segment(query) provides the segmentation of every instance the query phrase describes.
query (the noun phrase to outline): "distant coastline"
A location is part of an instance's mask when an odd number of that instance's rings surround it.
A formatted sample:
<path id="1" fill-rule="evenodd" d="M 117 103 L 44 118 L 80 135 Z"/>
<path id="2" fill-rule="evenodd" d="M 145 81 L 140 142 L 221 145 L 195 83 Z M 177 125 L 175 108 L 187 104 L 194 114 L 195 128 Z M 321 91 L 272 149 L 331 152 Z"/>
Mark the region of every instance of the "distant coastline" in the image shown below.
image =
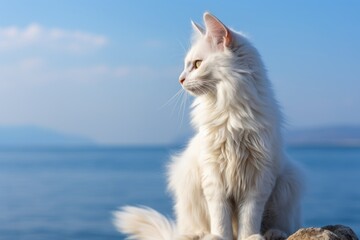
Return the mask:
<path id="1" fill-rule="evenodd" d="M 61 132 L 52 129 L 36 126 L 27 125 L 23 126 L 0 126 L 0 148 L 4 149 L 17 148 L 28 148 L 51 147 L 68 147 L 85 146 L 89 146 L 96 145 L 94 141 L 88 138 L 74 134 L 61 133 Z"/>
<path id="2" fill-rule="evenodd" d="M 287 147 L 296 148 L 333 148 L 337 147 L 346 148 L 360 148 L 360 126 L 351 126 L 347 125 L 341 126 L 335 126 L 313 127 L 306 128 L 292 129 L 284 131 L 284 142 Z M 184 134 L 175 140 L 176 145 L 186 145 L 186 143 L 191 136 L 188 134 Z"/>
<path id="3" fill-rule="evenodd" d="M 326 127 L 317 127 L 298 129 L 292 130 L 285 132 L 284 136 L 286 145 L 292 147 L 345 147 L 349 148 L 356 147 L 354 148 L 360 147 L 360 126 L 330 126 Z"/>
<path id="4" fill-rule="evenodd" d="M 81 150 L 86 151 L 93 150 L 97 151 L 106 150 L 129 149 L 133 148 L 136 149 L 179 149 L 185 147 L 192 134 L 190 133 L 184 134 L 168 144 L 161 145 L 155 144 L 100 144 L 93 140 L 86 137 L 70 134 L 63 133 L 50 129 L 34 126 L 0 126 L 0 151 L 31 151 L 38 150 L 57 151 L 61 150 L 64 151 Z M 284 132 L 284 141 L 287 148 L 360 148 L 360 126 L 331 126 L 327 127 L 318 127 L 297 129 Z"/>
<path id="5" fill-rule="evenodd" d="M 360 142 L 359 144 L 355 144 L 337 143 L 332 143 L 334 144 L 326 143 L 317 143 L 319 144 L 313 143 L 300 143 L 298 144 L 286 144 L 285 147 L 289 149 L 331 149 L 356 149 L 360 148 Z"/>

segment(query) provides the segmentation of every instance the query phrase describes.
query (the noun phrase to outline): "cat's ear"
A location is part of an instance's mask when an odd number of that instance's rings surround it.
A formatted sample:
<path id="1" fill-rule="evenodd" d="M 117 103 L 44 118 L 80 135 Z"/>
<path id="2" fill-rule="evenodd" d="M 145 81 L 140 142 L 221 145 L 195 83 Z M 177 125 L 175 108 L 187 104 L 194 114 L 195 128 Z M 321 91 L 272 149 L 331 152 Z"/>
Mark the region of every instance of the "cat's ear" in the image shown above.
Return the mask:
<path id="1" fill-rule="evenodd" d="M 207 12 L 205 12 L 203 16 L 206 28 L 206 36 L 214 40 L 217 45 L 220 46 L 225 47 L 229 47 L 232 42 L 232 38 L 230 30 L 219 20 L 214 16 Z"/>
<path id="2" fill-rule="evenodd" d="M 194 32 L 202 36 L 204 36 L 206 32 L 205 31 L 201 26 L 193 21 L 191 21 L 191 22 Z"/>

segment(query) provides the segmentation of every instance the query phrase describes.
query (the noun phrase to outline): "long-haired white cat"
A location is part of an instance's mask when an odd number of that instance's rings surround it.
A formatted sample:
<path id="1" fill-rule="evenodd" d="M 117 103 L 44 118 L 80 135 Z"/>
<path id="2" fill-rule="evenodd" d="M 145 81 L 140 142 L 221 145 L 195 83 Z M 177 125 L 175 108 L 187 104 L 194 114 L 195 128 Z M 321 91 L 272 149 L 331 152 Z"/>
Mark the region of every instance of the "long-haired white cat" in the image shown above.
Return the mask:
<path id="1" fill-rule="evenodd" d="M 284 153 L 281 132 L 282 118 L 263 64 L 258 52 L 244 36 L 230 29 L 209 13 L 204 14 L 205 29 L 194 23 L 194 37 L 192 46 L 185 59 L 185 66 L 179 80 L 185 90 L 195 96 L 192 114 L 192 120 L 196 133 L 189 143 L 185 151 L 174 157 L 169 166 L 168 177 L 169 188 L 175 199 L 176 222 L 172 222 L 153 210 L 147 208 L 125 207 L 115 214 L 115 224 L 119 230 L 128 235 L 131 239 L 146 240 L 199 239 L 213 240 L 217 239 L 230 240 L 282 238 L 300 228 L 300 213 L 301 181 L 297 170 L 288 160 Z"/>

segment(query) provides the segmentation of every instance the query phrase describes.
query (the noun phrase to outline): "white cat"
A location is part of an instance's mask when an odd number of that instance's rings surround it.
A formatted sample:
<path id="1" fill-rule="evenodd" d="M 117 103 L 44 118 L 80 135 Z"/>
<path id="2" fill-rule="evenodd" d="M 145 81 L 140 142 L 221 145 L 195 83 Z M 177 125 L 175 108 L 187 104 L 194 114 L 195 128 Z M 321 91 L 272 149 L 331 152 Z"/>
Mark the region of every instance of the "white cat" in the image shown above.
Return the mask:
<path id="1" fill-rule="evenodd" d="M 238 239 L 259 239 L 284 238 L 300 227 L 300 201 L 302 184 L 297 170 L 288 160 L 284 152 L 281 134 L 282 117 L 261 59 L 257 51 L 243 35 L 231 30 L 209 13 L 204 13 L 205 30 L 193 22 L 195 34 L 192 46 L 185 59 L 185 66 L 179 80 L 184 89 L 196 97 L 193 106 L 192 121 L 197 134 L 192 138 L 184 152 L 174 157 L 169 166 L 168 183 L 175 200 L 176 224 L 153 210 L 145 208 L 125 207 L 115 214 L 115 224 L 119 230 L 128 235 L 133 239 L 145 240 L 200 239 L 221 239 L 225 240 Z"/>

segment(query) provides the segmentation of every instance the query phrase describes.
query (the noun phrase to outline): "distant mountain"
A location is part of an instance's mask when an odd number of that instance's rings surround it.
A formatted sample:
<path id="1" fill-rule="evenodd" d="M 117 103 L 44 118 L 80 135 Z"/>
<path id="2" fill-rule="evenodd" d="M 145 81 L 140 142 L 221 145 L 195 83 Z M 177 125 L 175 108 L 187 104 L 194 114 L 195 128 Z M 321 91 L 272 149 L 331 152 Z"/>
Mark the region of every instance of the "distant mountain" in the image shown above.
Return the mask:
<path id="1" fill-rule="evenodd" d="M 63 147 L 74 146 L 85 146 L 92 145 L 95 143 L 87 138 L 79 136 L 67 134 L 63 134 L 53 130 L 40 127 L 32 126 L 0 126 L 0 147 L 50 147 L 59 146 Z"/>
<path id="2" fill-rule="evenodd" d="M 293 146 L 315 146 L 313 145 L 320 146 L 360 146 L 360 126 L 331 126 L 327 127 L 322 127 L 291 130 L 285 133 L 285 140 L 288 145 Z"/>

